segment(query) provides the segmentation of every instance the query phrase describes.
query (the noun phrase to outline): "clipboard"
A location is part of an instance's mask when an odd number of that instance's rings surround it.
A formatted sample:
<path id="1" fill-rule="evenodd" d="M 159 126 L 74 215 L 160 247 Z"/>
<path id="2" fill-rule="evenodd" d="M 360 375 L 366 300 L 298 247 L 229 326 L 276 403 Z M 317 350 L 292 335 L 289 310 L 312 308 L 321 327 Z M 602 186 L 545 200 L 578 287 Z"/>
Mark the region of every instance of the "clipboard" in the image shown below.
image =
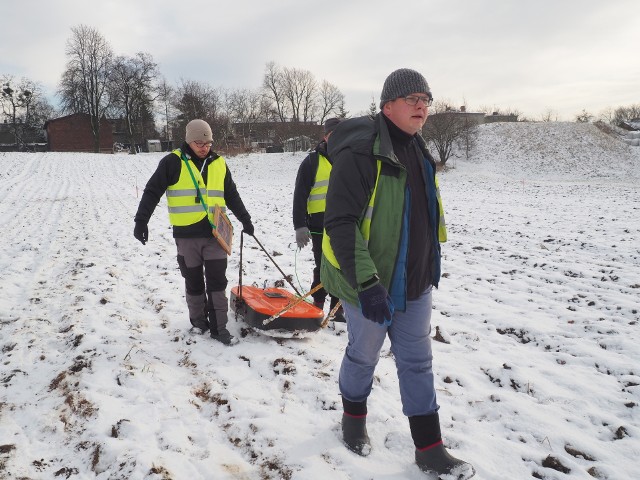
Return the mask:
<path id="1" fill-rule="evenodd" d="M 215 205 L 213 215 L 213 227 L 212 231 L 213 235 L 217 240 L 225 252 L 230 256 L 231 252 L 233 235 L 233 227 L 229 219 L 219 206 L 220 205 Z"/>

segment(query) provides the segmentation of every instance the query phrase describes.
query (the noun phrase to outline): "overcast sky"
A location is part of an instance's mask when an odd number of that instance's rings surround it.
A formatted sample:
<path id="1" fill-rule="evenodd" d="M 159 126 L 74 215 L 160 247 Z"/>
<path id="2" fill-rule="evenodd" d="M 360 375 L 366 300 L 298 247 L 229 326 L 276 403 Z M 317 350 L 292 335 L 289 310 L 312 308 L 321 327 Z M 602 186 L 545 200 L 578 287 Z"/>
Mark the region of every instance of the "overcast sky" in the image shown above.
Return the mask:
<path id="1" fill-rule="evenodd" d="M 40 82 L 52 99 L 66 62 L 64 45 L 71 36 L 71 27 L 83 24 L 99 30 L 118 55 L 133 55 L 141 50 L 152 55 L 162 74 L 173 84 L 184 78 L 227 88 L 259 88 L 267 62 L 274 61 L 280 66 L 310 70 L 317 80 L 327 80 L 345 93 L 347 110 L 353 115 L 366 111 L 373 96 L 377 104 L 384 79 L 395 68 L 410 67 L 424 73 L 436 99 L 448 100 L 455 105 L 467 104 L 471 110 L 482 107 L 518 110 L 523 115 L 535 119 L 552 109 L 562 120 L 571 120 L 584 109 L 596 115 L 603 109 L 640 103 L 640 4 L 635 0 L 534 0 L 328 0 L 320 3 L 301 0 L 103 0 L 96 2 L 76 0 L 18 0 L 2 2 L 0 38 L 0 74 L 10 74 Z"/>

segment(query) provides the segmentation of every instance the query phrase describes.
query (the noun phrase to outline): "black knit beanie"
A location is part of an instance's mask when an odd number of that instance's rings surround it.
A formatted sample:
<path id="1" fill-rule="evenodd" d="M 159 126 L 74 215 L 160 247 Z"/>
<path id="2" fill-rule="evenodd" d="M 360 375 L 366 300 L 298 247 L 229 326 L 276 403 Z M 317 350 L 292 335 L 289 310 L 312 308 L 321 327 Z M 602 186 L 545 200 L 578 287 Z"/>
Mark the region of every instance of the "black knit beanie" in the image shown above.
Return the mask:
<path id="1" fill-rule="evenodd" d="M 424 93 L 431 96 L 431 92 L 428 83 L 422 74 L 414 70 L 406 68 L 401 68 L 391 73 L 386 79 L 383 86 L 380 102 L 380 108 L 382 109 L 385 103 L 414 93 Z"/>

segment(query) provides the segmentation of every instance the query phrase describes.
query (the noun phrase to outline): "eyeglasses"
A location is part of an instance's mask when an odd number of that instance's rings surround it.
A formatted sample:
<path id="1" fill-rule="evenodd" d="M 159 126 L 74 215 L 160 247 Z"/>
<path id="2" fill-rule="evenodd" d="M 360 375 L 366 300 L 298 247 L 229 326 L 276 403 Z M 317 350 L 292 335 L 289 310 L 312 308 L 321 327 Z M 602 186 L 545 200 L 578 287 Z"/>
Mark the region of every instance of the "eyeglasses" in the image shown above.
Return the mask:
<path id="1" fill-rule="evenodd" d="M 425 96 L 414 95 L 410 95 L 408 96 L 402 97 L 407 104 L 413 106 L 417 105 L 418 101 L 422 101 L 425 106 L 431 106 L 433 102 L 433 99 L 431 95 Z"/>
<path id="2" fill-rule="evenodd" d="M 193 143 L 199 148 L 207 147 L 211 147 L 212 146 L 212 142 L 208 142 L 194 141 Z"/>

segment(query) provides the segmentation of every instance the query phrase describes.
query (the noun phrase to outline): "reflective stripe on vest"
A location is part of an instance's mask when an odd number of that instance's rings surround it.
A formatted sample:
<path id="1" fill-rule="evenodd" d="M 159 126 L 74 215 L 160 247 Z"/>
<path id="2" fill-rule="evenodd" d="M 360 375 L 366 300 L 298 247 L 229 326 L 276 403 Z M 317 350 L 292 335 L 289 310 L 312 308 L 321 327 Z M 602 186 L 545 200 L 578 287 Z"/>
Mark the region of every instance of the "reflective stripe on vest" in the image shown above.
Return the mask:
<path id="1" fill-rule="evenodd" d="M 439 206 L 439 225 L 438 232 L 439 242 L 443 243 L 447 241 L 447 235 L 445 217 L 444 213 L 444 209 L 442 199 L 440 194 L 438 176 L 435 177 L 436 196 Z"/>
<path id="2" fill-rule="evenodd" d="M 310 214 L 324 212 L 326 207 L 326 197 L 332 165 L 324 156 L 318 153 L 318 167 L 316 172 L 315 181 L 310 193 L 307 204 L 307 212 Z"/>
<path id="3" fill-rule="evenodd" d="M 364 240 L 366 246 L 368 246 L 370 236 L 371 222 L 378 183 L 380 175 L 382 162 L 377 159 L 377 175 L 373 191 L 366 209 L 363 216 L 360 220 L 360 226 L 359 228 Z M 322 243 L 322 250 L 323 254 L 326 258 L 335 268 L 340 269 L 340 266 L 338 261 L 331 246 L 329 236 L 324 229 Z"/>
<path id="4" fill-rule="evenodd" d="M 173 185 L 169 186 L 166 192 L 170 223 L 174 226 L 187 226 L 200 222 L 205 216 L 205 211 L 199 200 L 195 186 L 185 162 L 182 158 L 182 152 L 179 148 L 172 152 L 181 159 L 181 169 L 178 181 Z M 207 175 L 208 183 L 205 187 L 202 176 L 189 157 L 187 160 L 193 174 L 200 187 L 200 193 L 208 209 L 210 220 L 213 221 L 213 212 L 215 205 L 220 205 L 223 211 L 227 210 L 224 198 L 224 180 L 226 173 L 226 163 L 223 157 L 219 157 L 207 165 Z"/>

